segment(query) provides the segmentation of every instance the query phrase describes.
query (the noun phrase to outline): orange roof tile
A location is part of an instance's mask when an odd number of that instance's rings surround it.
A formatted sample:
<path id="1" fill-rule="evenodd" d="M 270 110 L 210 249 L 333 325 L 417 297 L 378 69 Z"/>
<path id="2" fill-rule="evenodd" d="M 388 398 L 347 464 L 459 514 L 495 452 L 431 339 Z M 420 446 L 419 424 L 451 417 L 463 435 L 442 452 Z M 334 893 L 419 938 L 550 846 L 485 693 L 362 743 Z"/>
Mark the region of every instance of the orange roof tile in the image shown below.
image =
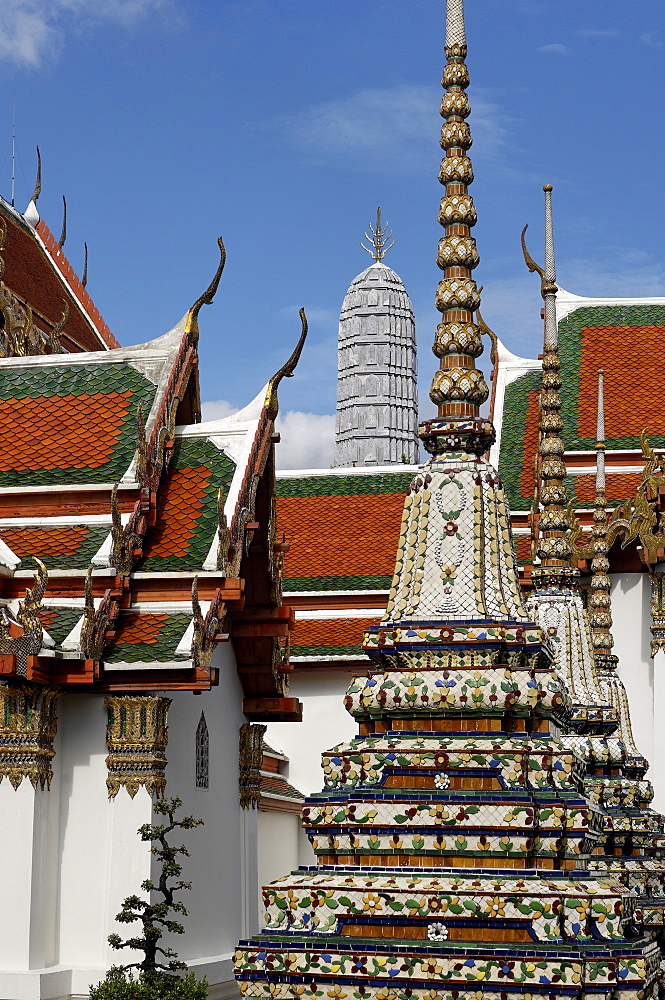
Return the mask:
<path id="1" fill-rule="evenodd" d="M 163 625 L 169 620 L 170 614 L 139 614 L 131 612 L 122 614 L 118 620 L 118 624 L 114 644 L 120 643 L 124 645 L 141 644 L 149 644 L 157 642 Z"/>
<path id="2" fill-rule="evenodd" d="M 608 505 L 615 505 L 634 497 L 644 477 L 641 473 L 611 473 L 606 476 L 606 497 Z M 570 476 L 569 481 L 570 486 L 569 493 L 574 496 L 578 502 L 592 504 L 595 498 L 595 474 L 590 473 L 586 475 Z"/>
<path id="3" fill-rule="evenodd" d="M 76 555 L 80 547 L 87 537 L 89 530 L 83 526 L 68 526 L 59 528 L 11 528 L 0 531 L 0 536 L 18 557 L 43 556 L 59 556 Z"/>
<path id="4" fill-rule="evenodd" d="M 281 497 L 277 499 L 278 532 L 284 532 L 291 545 L 285 564 L 285 575 L 289 577 L 324 577 L 361 576 L 368 573 L 392 576 L 405 496 L 400 493 L 368 494 L 348 496 L 296 497 Z"/>
<path id="5" fill-rule="evenodd" d="M 291 647 L 316 646 L 360 646 L 364 633 L 370 626 L 378 624 L 379 618 L 340 618 L 338 619 L 297 619 L 290 638 Z"/>
<path id="6" fill-rule="evenodd" d="M 28 470 L 83 468 L 97 468 L 108 462 L 119 439 L 131 404 L 132 390 L 96 394 L 86 394 L 14 399 L 0 399 L 0 423 L 11 428 L 11 433 L 5 436 L 0 454 L 0 472 Z"/>
<path id="7" fill-rule="evenodd" d="M 662 433 L 662 415 L 653 409 L 662 395 L 663 372 L 661 364 L 645 364 L 645 358 L 661 359 L 665 340 L 665 325 L 607 325 L 583 327 L 580 363 L 580 385 L 578 431 L 580 437 L 595 438 L 596 426 L 597 371 L 604 368 L 605 423 L 607 438 L 639 436 L 646 425 L 655 422 L 653 433 Z"/>
<path id="8" fill-rule="evenodd" d="M 207 497 L 207 490 L 211 477 L 210 471 L 204 465 L 195 468 L 187 467 L 179 469 L 172 469 L 167 476 L 160 494 L 156 524 L 149 533 L 144 552 L 145 558 L 155 557 L 183 557 L 187 555 L 189 544 L 195 534 L 197 516 Z"/>
<path id="9" fill-rule="evenodd" d="M 522 535 L 513 535 L 513 542 L 518 563 L 522 565 L 531 562 L 531 535 L 520 534 Z"/>
<path id="10" fill-rule="evenodd" d="M 533 496 L 535 486 L 534 469 L 534 459 L 537 454 L 539 433 L 538 422 L 538 410 L 539 390 L 528 392 L 523 443 L 524 461 L 520 478 L 520 492 L 524 497 Z"/>

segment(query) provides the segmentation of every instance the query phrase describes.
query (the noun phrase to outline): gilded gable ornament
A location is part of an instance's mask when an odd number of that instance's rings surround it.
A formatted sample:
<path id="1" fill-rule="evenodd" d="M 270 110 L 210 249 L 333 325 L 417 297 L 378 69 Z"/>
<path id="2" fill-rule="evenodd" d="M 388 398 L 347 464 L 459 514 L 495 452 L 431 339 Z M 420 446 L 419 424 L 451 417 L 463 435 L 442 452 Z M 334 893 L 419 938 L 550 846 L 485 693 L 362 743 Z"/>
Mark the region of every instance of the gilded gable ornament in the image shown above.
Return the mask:
<path id="1" fill-rule="evenodd" d="M 39 654 L 43 644 L 43 631 L 40 618 L 42 603 L 48 580 L 48 573 L 44 564 L 38 558 L 33 557 L 37 566 L 33 586 L 26 590 L 25 598 L 19 602 L 17 615 L 13 618 L 4 607 L 0 611 L 0 654 L 16 656 L 16 670 L 21 677 L 27 674 L 27 656 Z M 12 635 L 12 625 L 18 625 L 22 630 L 21 635 Z"/>
<path id="2" fill-rule="evenodd" d="M 6 357 L 22 357 L 64 353 L 60 340 L 69 316 L 69 304 L 65 301 L 61 319 L 47 333 L 41 330 L 34 324 L 32 309 L 12 292 L 2 279 L 5 269 L 4 260 L 0 257 L 0 355 Z M 7 222 L 0 216 L 0 251 L 4 250 L 7 236 Z"/>

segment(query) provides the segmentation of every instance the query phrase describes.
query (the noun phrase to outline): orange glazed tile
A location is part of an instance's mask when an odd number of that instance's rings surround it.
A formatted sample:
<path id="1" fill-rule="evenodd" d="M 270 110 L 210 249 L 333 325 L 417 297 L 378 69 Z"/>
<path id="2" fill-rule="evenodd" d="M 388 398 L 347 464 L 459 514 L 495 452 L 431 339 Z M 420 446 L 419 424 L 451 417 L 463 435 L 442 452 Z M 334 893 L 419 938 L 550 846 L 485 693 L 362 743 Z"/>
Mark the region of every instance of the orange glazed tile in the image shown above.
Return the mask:
<path id="1" fill-rule="evenodd" d="M 607 438 L 639 436 L 647 423 L 654 422 L 653 433 L 662 432 L 662 416 L 655 407 L 662 394 L 662 365 L 657 364 L 665 338 L 665 326 L 585 326 L 582 331 L 578 433 L 582 437 L 596 439 L 597 369 L 604 369 L 605 429 Z"/>
<path id="2" fill-rule="evenodd" d="M 517 558 L 520 563 L 531 562 L 531 535 L 513 535 L 513 541 Z"/>
<path id="3" fill-rule="evenodd" d="M 195 468 L 187 467 L 170 471 L 160 492 L 156 524 L 149 534 L 144 553 L 145 557 L 182 557 L 187 555 L 189 544 L 195 533 L 196 527 L 196 519 L 206 499 L 206 492 L 212 474 L 205 466 Z"/>
<path id="4" fill-rule="evenodd" d="M 118 625 L 114 641 L 114 645 L 121 643 L 125 645 L 157 643 L 163 625 L 169 618 L 169 614 L 147 614 L 141 615 L 134 613 L 127 613 L 120 616 L 118 620 Z"/>
<path id="5" fill-rule="evenodd" d="M 297 619 L 290 638 L 291 646 L 341 645 L 360 645 L 364 633 L 371 626 L 378 624 L 379 618 L 358 618 L 356 619 Z"/>
<path id="6" fill-rule="evenodd" d="M 67 527 L 58 528 L 12 528 L 0 532 L 0 537 L 12 550 L 18 557 L 43 556 L 57 556 L 76 555 L 80 547 L 87 538 L 88 532 L 86 527 Z"/>
<path id="7" fill-rule="evenodd" d="M 627 473 L 613 474 L 606 475 L 606 493 L 607 503 L 616 505 L 634 497 L 643 479 L 642 473 Z M 577 500 L 584 503 L 593 503 L 595 496 L 595 474 L 570 477 L 570 493 Z"/>
<path id="8" fill-rule="evenodd" d="M 133 394 L 132 390 L 96 394 L 88 394 L 0 400 L 0 421 L 12 431 L 5 436 L 0 454 L 0 471 L 83 468 L 97 468 L 108 462 L 121 434 Z"/>
<path id="9" fill-rule="evenodd" d="M 310 497 L 282 497 L 277 500 L 278 531 L 285 533 L 291 547 L 286 559 L 285 571 L 288 577 L 313 577 L 362 576 L 368 573 L 392 576 L 404 502 L 403 493 L 389 494 Z"/>
<path id="10" fill-rule="evenodd" d="M 523 441 L 522 462 L 522 471 L 520 479 L 520 492 L 523 497 L 533 497 L 535 485 L 534 474 L 534 462 L 538 449 L 539 430 L 538 425 L 538 407 L 539 391 L 532 390 L 528 394 L 528 400 Z"/>

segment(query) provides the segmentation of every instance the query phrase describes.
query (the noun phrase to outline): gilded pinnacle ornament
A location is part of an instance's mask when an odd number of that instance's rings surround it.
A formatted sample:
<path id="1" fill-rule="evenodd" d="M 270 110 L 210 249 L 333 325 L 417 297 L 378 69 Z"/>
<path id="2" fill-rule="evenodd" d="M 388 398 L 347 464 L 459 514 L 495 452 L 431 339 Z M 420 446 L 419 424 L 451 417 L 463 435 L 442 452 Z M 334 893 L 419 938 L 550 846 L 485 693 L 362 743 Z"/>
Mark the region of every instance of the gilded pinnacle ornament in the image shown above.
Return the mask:
<path id="1" fill-rule="evenodd" d="M 421 424 L 420 435 L 428 451 L 434 454 L 447 450 L 470 449 L 479 455 L 495 440 L 492 425 L 479 417 L 479 407 L 488 398 L 489 392 L 484 376 L 476 366 L 476 359 L 483 351 L 480 326 L 473 320 L 480 303 L 480 293 L 471 272 L 479 264 L 479 254 L 471 231 L 477 220 L 476 208 L 468 189 L 473 179 L 473 170 L 468 151 L 472 144 L 471 130 L 466 120 L 471 112 L 466 90 L 469 84 L 469 74 L 465 62 L 467 52 L 462 0 L 450 0 L 447 9 L 446 60 L 442 82 L 445 92 L 439 112 L 444 119 L 440 141 L 445 154 L 440 167 L 439 180 L 445 187 L 445 194 L 441 201 L 438 218 L 445 231 L 438 245 L 437 263 L 444 273 L 436 292 L 436 306 L 443 316 L 437 328 L 433 351 L 441 362 L 430 387 L 430 398 L 438 407 L 438 419 Z"/>
<path id="2" fill-rule="evenodd" d="M 541 509 L 533 512 L 538 516 L 538 534 L 535 540 L 535 551 L 541 562 L 534 567 L 532 577 L 537 589 L 527 600 L 527 606 L 541 626 L 549 630 L 556 653 L 557 668 L 567 685 L 573 701 L 573 712 L 567 728 L 574 733 L 609 734 L 617 727 L 617 712 L 608 704 L 599 688 L 595 669 L 590 624 L 577 587 L 579 571 L 573 564 L 568 511 L 566 505 L 564 447 L 561 435 L 563 429 L 560 364 L 556 315 L 556 274 L 553 231 L 551 185 L 545 185 L 545 268 L 540 267 L 529 254 L 525 241 L 526 225 L 522 233 L 522 245 L 527 268 L 540 275 L 545 317 L 542 389 L 539 401 L 539 436 L 537 469 L 541 480 L 536 489 Z"/>
<path id="3" fill-rule="evenodd" d="M 610 630 L 612 624 L 609 569 L 607 534 L 608 522 L 606 506 L 605 479 L 605 436 L 604 417 L 603 370 L 598 370 L 598 381 L 596 485 L 594 517 L 591 546 L 593 554 L 591 565 L 592 573 L 589 601 L 588 605 L 596 665 L 603 669 L 614 669 L 618 661 L 612 654 L 613 639 Z"/>
<path id="4" fill-rule="evenodd" d="M 539 497 L 541 508 L 538 520 L 539 531 L 536 543 L 536 553 L 541 563 L 533 569 L 534 580 L 540 585 L 574 580 L 580 574 L 571 562 L 572 551 L 567 536 L 569 527 L 566 505 L 567 498 L 565 486 L 566 470 L 563 459 L 564 449 L 561 433 L 563 429 L 560 366 L 556 312 L 556 280 L 552 212 L 552 185 L 544 185 L 545 199 L 545 269 L 541 268 L 529 255 L 525 241 L 526 225 L 522 233 L 522 246 L 527 267 L 540 275 L 545 318 L 542 389 L 539 410 L 539 443 L 538 466 L 542 481 L 539 485 Z"/>

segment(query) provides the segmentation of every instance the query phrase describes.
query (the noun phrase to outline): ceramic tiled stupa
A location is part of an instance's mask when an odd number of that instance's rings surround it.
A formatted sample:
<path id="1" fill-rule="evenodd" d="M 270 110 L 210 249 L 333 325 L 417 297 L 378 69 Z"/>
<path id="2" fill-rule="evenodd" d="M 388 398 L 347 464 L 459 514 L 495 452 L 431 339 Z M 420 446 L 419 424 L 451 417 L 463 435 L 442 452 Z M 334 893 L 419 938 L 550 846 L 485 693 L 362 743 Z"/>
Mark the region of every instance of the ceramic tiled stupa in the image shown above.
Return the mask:
<path id="1" fill-rule="evenodd" d="M 595 665 L 600 690 L 605 700 L 615 708 L 619 723 L 615 736 L 606 740 L 589 738 L 583 754 L 588 770 L 585 786 L 589 792 L 595 785 L 598 802 L 602 801 L 606 816 L 605 855 L 592 859 L 590 868 L 612 874 L 642 896 L 640 903 L 644 925 L 661 930 L 665 925 L 665 839 L 663 835 L 664 818 L 648 807 L 653 798 L 653 786 L 645 776 L 649 765 L 635 744 L 625 688 L 617 672 L 618 658 L 612 651 L 613 646 L 608 549 L 608 522 L 605 485 L 605 444 L 603 372 L 598 372 L 598 412 L 596 494 L 591 544 L 592 574 L 588 606 Z"/>
<path id="2" fill-rule="evenodd" d="M 599 372 L 596 493 L 593 530 L 590 545 L 583 551 L 591 557 L 592 575 L 588 610 L 583 606 L 572 538 L 565 480 L 560 365 L 555 307 L 557 293 L 552 218 L 552 187 L 545 185 L 546 267 L 539 269 L 524 247 L 528 268 L 540 272 L 545 310 L 545 335 L 542 388 L 539 411 L 538 479 L 533 520 L 538 522 L 534 548 L 539 561 L 534 570 L 535 591 L 526 602 L 527 609 L 550 636 L 555 654 L 554 667 L 565 681 L 575 708 L 563 731 L 562 742 L 585 761 L 583 792 L 603 813 L 602 850 L 590 862 L 591 869 L 611 874 L 650 898 L 642 899 L 642 917 L 651 927 L 662 926 L 665 900 L 657 898 L 663 894 L 663 818 L 649 807 L 654 791 L 644 776 L 649 764 L 635 747 L 626 692 L 616 672 L 617 657 L 612 654 L 611 610 L 605 491 L 603 373 Z"/>
<path id="3" fill-rule="evenodd" d="M 482 352 L 479 326 L 473 321 L 480 295 L 471 274 L 479 259 L 471 230 L 477 215 L 467 187 L 471 181 L 468 81 L 462 0 L 448 0 L 441 179 L 446 188 L 439 217 L 445 229 L 437 260 L 444 273 L 436 295 L 442 317 L 434 348 L 441 361 L 430 392 L 440 414 L 421 426 L 421 437 L 432 457 L 414 479 L 407 494 L 391 594 L 383 621 L 364 637 L 371 665 L 350 686 L 345 704 L 359 724 L 359 737 L 324 754 L 325 791 L 308 799 L 302 817 L 319 865 L 301 869 L 265 888 L 265 928 L 257 938 L 239 943 L 235 972 L 245 997 L 313 997 L 367 1000 L 505 1000 L 510 996 L 541 997 L 648 998 L 654 995 L 660 955 L 655 939 L 635 926 L 634 897 L 619 881 L 587 871 L 589 855 L 600 847 L 604 816 L 581 794 L 584 766 L 556 736 L 577 712 L 564 683 L 553 670 L 553 646 L 522 604 L 501 481 L 482 456 L 493 438 L 493 426 L 478 415 L 488 389 L 474 359 Z"/>

